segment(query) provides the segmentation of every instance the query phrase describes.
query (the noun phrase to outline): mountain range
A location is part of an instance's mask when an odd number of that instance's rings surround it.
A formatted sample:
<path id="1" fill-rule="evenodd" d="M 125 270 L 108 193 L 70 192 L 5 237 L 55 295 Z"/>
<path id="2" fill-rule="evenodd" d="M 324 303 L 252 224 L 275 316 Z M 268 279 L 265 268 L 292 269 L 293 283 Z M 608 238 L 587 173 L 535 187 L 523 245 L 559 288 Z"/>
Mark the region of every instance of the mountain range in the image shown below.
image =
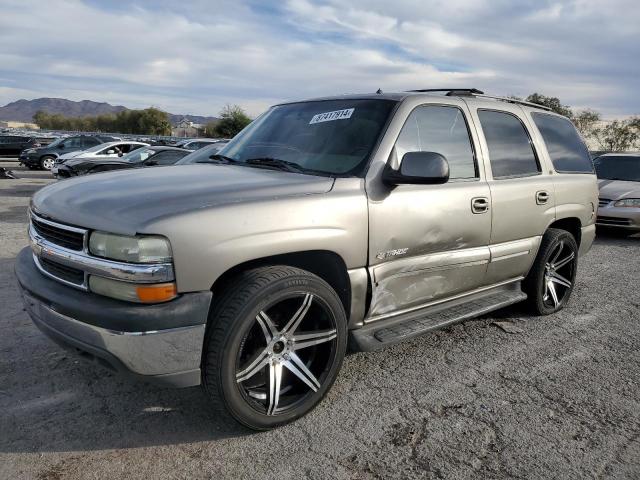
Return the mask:
<path id="1" fill-rule="evenodd" d="M 33 121 L 33 115 L 38 111 L 45 111 L 52 114 L 60 114 L 66 117 L 82 117 L 95 116 L 105 114 L 112 114 L 129 109 L 120 105 L 115 106 L 104 102 L 96 102 L 88 100 L 75 101 L 59 98 L 40 98 L 31 100 L 21 99 L 10 103 L 0 108 L 0 120 L 24 122 L 28 123 Z M 215 117 L 193 115 L 173 114 L 167 112 L 169 116 L 170 122 L 174 125 L 184 118 L 195 123 L 204 124 L 218 119 Z"/>

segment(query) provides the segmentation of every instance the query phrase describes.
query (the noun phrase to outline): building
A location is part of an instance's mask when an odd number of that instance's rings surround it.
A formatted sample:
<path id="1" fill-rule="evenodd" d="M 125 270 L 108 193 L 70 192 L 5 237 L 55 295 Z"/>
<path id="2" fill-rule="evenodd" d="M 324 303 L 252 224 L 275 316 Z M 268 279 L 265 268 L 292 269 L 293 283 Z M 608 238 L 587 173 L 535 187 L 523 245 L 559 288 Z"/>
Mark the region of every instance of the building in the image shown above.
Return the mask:
<path id="1" fill-rule="evenodd" d="M 177 125 L 172 128 L 172 136 L 177 137 L 198 137 L 201 133 L 204 128 L 204 125 L 195 123 L 191 121 L 184 117 Z"/>
<path id="2" fill-rule="evenodd" d="M 34 130 L 39 129 L 38 125 L 33 123 L 29 123 L 14 121 L 10 121 L 0 120 L 0 128 L 6 128 L 27 129 Z"/>

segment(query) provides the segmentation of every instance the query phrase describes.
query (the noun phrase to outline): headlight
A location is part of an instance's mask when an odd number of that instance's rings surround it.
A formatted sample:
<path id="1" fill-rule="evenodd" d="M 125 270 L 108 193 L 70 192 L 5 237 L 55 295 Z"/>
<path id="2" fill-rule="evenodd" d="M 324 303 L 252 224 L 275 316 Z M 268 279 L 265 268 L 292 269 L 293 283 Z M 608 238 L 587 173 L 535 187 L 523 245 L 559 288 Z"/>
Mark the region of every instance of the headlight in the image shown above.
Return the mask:
<path id="1" fill-rule="evenodd" d="M 171 250 L 169 242 L 166 238 L 159 236 L 137 236 L 133 237 L 111 234 L 100 232 L 93 232 L 90 237 L 89 244 L 89 251 L 94 255 L 105 258 L 115 260 L 134 263 L 163 263 L 170 262 L 172 258 Z"/>
<path id="2" fill-rule="evenodd" d="M 640 208 L 640 198 L 636 199 L 637 198 L 629 198 L 625 199 L 622 199 L 615 202 L 614 205 L 616 207 L 625 207 Z"/>
<path id="3" fill-rule="evenodd" d="M 89 280 L 89 287 L 92 292 L 121 300 L 142 303 L 156 303 L 165 302 L 171 300 L 177 296 L 176 284 L 172 282 L 168 283 L 154 284 L 138 284 L 105 278 L 100 276 L 90 275 Z"/>

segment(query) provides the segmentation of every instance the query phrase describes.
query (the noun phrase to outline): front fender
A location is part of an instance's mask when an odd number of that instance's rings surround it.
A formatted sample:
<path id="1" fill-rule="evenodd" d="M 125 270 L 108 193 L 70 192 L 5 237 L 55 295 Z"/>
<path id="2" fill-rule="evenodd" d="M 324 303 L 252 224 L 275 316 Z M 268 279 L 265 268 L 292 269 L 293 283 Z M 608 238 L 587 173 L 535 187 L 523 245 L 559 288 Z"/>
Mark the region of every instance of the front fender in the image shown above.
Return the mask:
<path id="1" fill-rule="evenodd" d="M 338 187 L 325 194 L 303 195 L 268 199 L 254 202 L 242 202 L 203 209 L 163 220 L 147 227 L 151 231 L 165 235 L 170 239 L 173 253 L 177 283 L 179 292 L 208 290 L 221 275 L 230 269 L 245 262 L 271 256 L 311 250 L 331 251 L 340 256 L 348 269 L 366 266 L 367 255 L 368 221 L 366 197 L 359 179 L 341 179 L 347 188 Z"/>

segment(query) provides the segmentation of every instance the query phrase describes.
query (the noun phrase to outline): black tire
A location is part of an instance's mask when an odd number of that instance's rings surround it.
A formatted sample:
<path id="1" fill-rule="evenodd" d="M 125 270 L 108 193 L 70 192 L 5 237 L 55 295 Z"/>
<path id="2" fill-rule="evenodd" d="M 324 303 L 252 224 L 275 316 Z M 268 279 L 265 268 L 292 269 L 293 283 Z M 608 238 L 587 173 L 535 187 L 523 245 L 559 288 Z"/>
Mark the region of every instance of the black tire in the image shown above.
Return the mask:
<path id="1" fill-rule="evenodd" d="M 347 342 L 347 323 L 345 311 L 338 295 L 326 282 L 310 272 L 287 266 L 268 266 L 244 271 L 234 277 L 220 294 L 215 296 L 204 345 L 202 372 L 202 382 L 217 415 L 229 415 L 245 426 L 255 430 L 267 430 L 289 423 L 310 412 L 326 394 L 337 376 L 345 354 Z M 303 346 L 303 341 L 285 343 L 287 351 L 296 353 L 297 362 L 310 352 L 313 357 L 306 366 L 309 373 L 316 364 L 320 365 L 319 373 L 311 378 L 318 381 L 319 388 L 291 396 L 298 399 L 282 411 L 270 413 L 272 391 L 266 394 L 267 384 L 277 378 L 278 389 L 287 378 L 289 392 L 303 391 L 302 377 L 281 365 L 279 376 L 273 378 L 274 364 L 268 363 L 246 380 L 241 380 L 242 374 L 241 359 L 244 349 L 248 349 L 256 335 L 256 325 L 260 325 L 266 347 L 256 346 L 254 359 L 260 358 L 262 348 L 269 349 L 269 336 L 258 316 L 268 312 L 267 321 L 275 328 L 271 343 L 280 335 L 293 335 L 298 327 L 319 322 L 329 322 L 336 327 L 329 332 L 334 336 L 319 345 Z M 281 320 L 289 315 L 273 316 L 270 312 L 298 301 L 299 295 L 303 304 L 289 320 Z M 245 387 L 245 382 L 258 383 L 264 379 L 265 398 L 260 397 Z M 288 334 L 287 327 L 304 307 L 308 297 L 309 305 Z M 291 357 L 279 350 L 280 362 Z M 275 343 L 267 356 L 276 355 Z M 247 360 L 243 365 L 254 364 Z M 285 398 L 284 389 L 281 398 Z"/>
<path id="2" fill-rule="evenodd" d="M 53 163 L 51 163 L 51 167 L 49 168 L 45 165 L 49 165 L 49 162 L 55 162 L 55 157 L 53 156 L 43 156 L 40 160 L 40 169 L 50 171 L 53 166 Z"/>
<path id="3" fill-rule="evenodd" d="M 556 229 L 549 229 L 542 238 L 540 248 L 531 270 L 523 283 L 523 288 L 528 297 L 528 302 L 532 310 L 539 315 L 549 315 L 562 309 L 567 303 L 574 288 L 578 262 L 578 247 L 575 239 L 572 234 L 564 230 Z M 569 262 L 557 268 L 553 265 L 559 265 L 567 258 L 571 258 Z M 562 285 L 559 281 L 568 281 L 570 286 Z M 553 286 L 548 286 L 550 281 Z M 551 288 L 555 293 L 551 294 Z"/>

